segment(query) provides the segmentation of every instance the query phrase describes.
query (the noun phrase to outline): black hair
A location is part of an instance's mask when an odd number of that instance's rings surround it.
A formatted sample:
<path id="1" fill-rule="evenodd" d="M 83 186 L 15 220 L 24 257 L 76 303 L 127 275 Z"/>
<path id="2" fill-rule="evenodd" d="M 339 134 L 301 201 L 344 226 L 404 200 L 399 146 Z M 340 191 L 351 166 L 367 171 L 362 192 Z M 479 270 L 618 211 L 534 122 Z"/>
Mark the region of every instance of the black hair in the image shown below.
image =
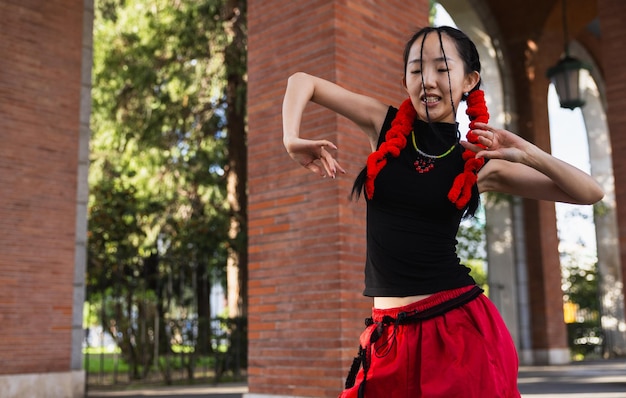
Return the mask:
<path id="1" fill-rule="evenodd" d="M 457 50 L 464 64 L 464 72 L 468 74 L 475 71 L 481 73 L 481 65 L 479 55 L 476 47 L 472 40 L 463 32 L 453 27 L 447 26 L 432 27 L 428 26 L 418 30 L 407 42 L 405 46 L 403 56 L 405 74 L 408 64 L 408 58 L 412 47 L 419 37 L 427 35 L 432 32 L 438 33 L 441 41 L 441 33 L 445 33 L 449 37 L 453 39 Z M 478 89 L 480 85 L 480 80 L 474 88 Z"/>

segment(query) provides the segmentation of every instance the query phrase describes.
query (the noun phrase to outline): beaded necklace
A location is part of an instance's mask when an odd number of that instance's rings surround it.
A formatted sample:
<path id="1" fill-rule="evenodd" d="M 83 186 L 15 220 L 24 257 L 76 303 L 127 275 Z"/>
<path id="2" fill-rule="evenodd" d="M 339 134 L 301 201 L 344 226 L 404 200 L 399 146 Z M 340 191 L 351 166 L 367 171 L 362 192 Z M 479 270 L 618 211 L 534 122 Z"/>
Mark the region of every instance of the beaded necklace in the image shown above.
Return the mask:
<path id="1" fill-rule="evenodd" d="M 435 160 L 443 158 L 448 155 L 453 151 L 456 146 L 456 143 L 452 145 L 449 149 L 442 154 L 438 155 L 431 155 L 422 151 L 418 147 L 416 143 L 415 135 L 414 131 L 411 131 L 412 141 L 414 147 L 417 152 L 417 158 L 414 164 L 415 168 L 418 173 L 424 173 L 428 172 L 433 169 L 435 164 Z"/>

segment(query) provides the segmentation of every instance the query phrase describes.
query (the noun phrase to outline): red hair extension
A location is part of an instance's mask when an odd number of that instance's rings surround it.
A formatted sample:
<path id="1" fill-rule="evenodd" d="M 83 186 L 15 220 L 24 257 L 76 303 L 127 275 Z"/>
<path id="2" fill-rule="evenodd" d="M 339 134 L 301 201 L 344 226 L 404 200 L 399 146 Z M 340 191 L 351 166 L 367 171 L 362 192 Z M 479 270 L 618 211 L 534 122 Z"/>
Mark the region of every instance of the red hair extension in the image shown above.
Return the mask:
<path id="1" fill-rule="evenodd" d="M 380 145 L 379 149 L 368 156 L 367 163 L 367 171 L 365 185 L 365 191 L 368 198 L 372 200 L 374 193 L 374 181 L 378 174 L 387 163 L 387 154 L 397 158 L 402 150 L 407 145 L 407 137 L 413 127 L 413 123 L 417 114 L 409 97 L 402 103 L 391 125 L 385 136 L 385 141 Z"/>
<path id="2" fill-rule="evenodd" d="M 484 164 L 485 158 L 476 158 L 473 151 L 466 149 L 462 155 L 465 162 L 464 171 L 456 177 L 448 194 L 448 199 L 455 204 L 458 209 L 463 209 L 470 200 L 472 188 L 477 180 L 477 173 Z M 467 99 L 467 108 L 466 113 L 470 120 L 469 126 L 470 130 L 467 134 L 467 140 L 485 149 L 484 145 L 478 143 L 478 136 L 472 132 L 475 127 L 475 122 L 487 123 L 489 119 L 489 115 L 482 90 L 475 90 L 470 93 Z"/>

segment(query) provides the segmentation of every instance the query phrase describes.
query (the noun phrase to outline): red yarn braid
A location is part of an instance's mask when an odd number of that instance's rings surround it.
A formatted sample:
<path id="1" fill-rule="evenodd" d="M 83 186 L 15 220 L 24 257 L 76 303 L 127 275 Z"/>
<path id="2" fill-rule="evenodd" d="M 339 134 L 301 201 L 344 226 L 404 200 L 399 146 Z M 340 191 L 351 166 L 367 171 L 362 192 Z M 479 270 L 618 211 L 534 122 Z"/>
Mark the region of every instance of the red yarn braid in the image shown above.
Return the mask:
<path id="1" fill-rule="evenodd" d="M 379 149 L 368 156 L 367 163 L 367 172 L 365 184 L 365 191 L 368 198 L 372 200 L 374 193 L 374 181 L 377 175 L 387 163 L 387 155 L 389 154 L 394 157 L 398 157 L 401 150 L 405 148 L 408 134 L 412 131 L 414 121 L 417 114 L 409 97 L 402 103 L 394 119 L 391 124 L 391 128 L 387 132 L 385 136 L 385 141 L 380 145 Z"/>
<path id="2" fill-rule="evenodd" d="M 485 158 L 476 158 L 473 151 L 466 149 L 462 155 L 465 160 L 464 171 L 456 177 L 448 194 L 448 199 L 455 204 L 458 209 L 463 209 L 470 200 L 473 186 L 477 180 L 477 173 L 484 164 Z M 481 90 L 475 90 L 470 93 L 467 99 L 467 108 L 466 113 L 470 120 L 467 136 L 468 141 L 481 147 L 482 148 L 486 147 L 478 143 L 478 136 L 471 131 L 475 128 L 475 122 L 487 123 L 489 119 L 489 115 L 484 97 L 484 92 Z"/>
<path id="3" fill-rule="evenodd" d="M 380 145 L 379 149 L 368 156 L 365 186 L 365 191 L 368 198 L 372 200 L 374 193 L 374 182 L 378 174 L 387 163 L 387 155 L 398 157 L 401 150 L 406 147 L 408 134 L 412 131 L 414 121 L 417 115 L 410 98 L 402 103 L 385 136 L 385 141 Z M 484 158 L 475 158 L 475 153 L 470 150 L 465 150 L 462 156 L 465 161 L 464 171 L 456 177 L 448 194 L 448 198 L 459 209 L 464 209 L 471 197 L 472 186 L 477 182 L 477 173 L 484 164 Z M 484 148 L 485 147 L 477 142 L 478 136 L 471 131 L 477 122 L 488 123 L 489 116 L 484 98 L 484 92 L 480 90 L 473 90 L 467 98 L 467 114 L 470 120 L 470 130 L 467 134 L 468 141 Z"/>

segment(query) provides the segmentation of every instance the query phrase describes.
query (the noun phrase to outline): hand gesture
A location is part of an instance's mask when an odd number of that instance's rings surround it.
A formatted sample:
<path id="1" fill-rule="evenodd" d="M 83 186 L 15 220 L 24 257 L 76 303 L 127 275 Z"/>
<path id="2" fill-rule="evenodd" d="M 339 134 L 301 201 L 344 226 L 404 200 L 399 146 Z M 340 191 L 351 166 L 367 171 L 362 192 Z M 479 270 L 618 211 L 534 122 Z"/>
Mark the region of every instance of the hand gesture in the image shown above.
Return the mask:
<path id="1" fill-rule="evenodd" d="M 337 147 L 331 142 L 327 140 L 311 140 L 299 138 L 294 138 L 284 142 L 286 148 L 291 158 L 307 169 L 323 177 L 328 176 L 335 179 L 338 170 L 345 175 L 346 172 L 339 164 L 328 149 L 337 150 Z"/>
<path id="2" fill-rule="evenodd" d="M 514 162 L 523 163 L 523 160 L 527 153 L 528 147 L 530 143 L 512 132 L 502 129 L 495 128 L 483 123 L 476 123 L 472 132 L 478 136 L 478 143 L 486 147 L 483 148 L 478 145 L 463 141 L 461 143 L 465 148 L 476 152 L 476 158 L 482 157 L 492 159 L 502 159 Z"/>

